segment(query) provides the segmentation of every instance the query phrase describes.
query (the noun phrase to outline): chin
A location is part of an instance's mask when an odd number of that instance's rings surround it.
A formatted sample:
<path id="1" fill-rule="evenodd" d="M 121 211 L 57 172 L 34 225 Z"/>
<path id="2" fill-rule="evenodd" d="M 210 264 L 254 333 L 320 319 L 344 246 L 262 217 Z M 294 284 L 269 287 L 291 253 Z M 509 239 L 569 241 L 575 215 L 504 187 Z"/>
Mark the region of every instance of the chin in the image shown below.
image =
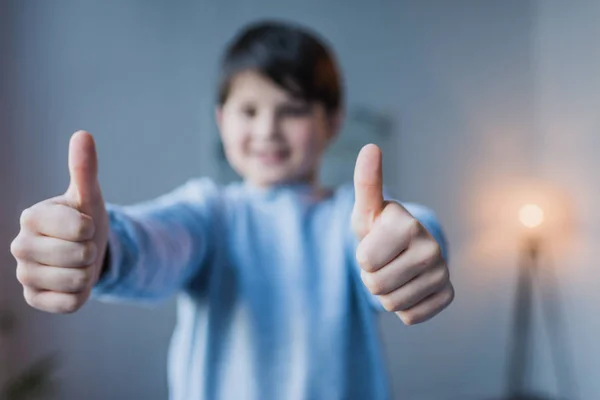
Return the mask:
<path id="1" fill-rule="evenodd" d="M 290 179 L 278 178 L 263 178 L 259 179 L 250 179 L 252 182 L 259 186 L 264 187 L 274 186 L 284 184 L 290 182 Z"/>
<path id="2" fill-rule="evenodd" d="M 293 179 L 294 174 L 290 173 L 287 169 L 274 167 L 269 167 L 265 168 L 258 168 L 254 169 L 253 173 L 247 176 L 251 181 L 261 185 L 275 185 L 287 182 Z"/>
<path id="3" fill-rule="evenodd" d="M 287 174 L 273 174 L 265 173 L 267 174 L 256 175 L 247 177 L 250 181 L 256 185 L 265 187 L 289 183 L 298 180 L 293 175 Z"/>

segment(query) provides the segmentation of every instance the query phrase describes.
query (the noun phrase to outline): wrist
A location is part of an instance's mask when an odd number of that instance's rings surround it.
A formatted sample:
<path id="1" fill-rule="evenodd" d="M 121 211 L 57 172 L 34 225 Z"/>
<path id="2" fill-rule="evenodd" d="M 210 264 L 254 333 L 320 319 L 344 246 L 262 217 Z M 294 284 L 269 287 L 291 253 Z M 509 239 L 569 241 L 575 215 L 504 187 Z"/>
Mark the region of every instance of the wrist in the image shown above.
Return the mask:
<path id="1" fill-rule="evenodd" d="M 100 281 L 107 275 L 110 268 L 111 259 L 111 255 L 110 248 L 108 241 L 107 242 L 104 251 L 97 278 L 96 283 Z"/>

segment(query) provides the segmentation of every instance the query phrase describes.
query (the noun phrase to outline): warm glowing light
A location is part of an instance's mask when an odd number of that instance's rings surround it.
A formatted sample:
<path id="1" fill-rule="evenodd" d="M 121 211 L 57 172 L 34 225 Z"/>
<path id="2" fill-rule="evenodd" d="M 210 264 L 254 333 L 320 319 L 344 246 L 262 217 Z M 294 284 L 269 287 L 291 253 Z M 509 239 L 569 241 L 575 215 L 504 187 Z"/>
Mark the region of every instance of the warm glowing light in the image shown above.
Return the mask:
<path id="1" fill-rule="evenodd" d="M 538 205 L 534 204 L 525 204 L 519 211 L 519 217 L 520 221 L 525 227 L 530 228 L 535 228 L 542 224 L 544 220 L 544 213 L 542 209 Z"/>

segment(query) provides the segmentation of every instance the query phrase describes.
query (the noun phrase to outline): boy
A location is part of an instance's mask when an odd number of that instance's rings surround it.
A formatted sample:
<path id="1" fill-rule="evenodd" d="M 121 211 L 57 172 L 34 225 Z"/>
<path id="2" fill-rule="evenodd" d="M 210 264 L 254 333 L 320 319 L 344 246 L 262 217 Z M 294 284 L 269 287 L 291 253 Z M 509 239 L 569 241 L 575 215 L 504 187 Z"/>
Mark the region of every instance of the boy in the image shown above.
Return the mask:
<path id="1" fill-rule="evenodd" d="M 319 186 L 317 177 L 321 157 L 341 124 L 342 104 L 341 80 L 331 52 L 316 35 L 303 28 L 285 23 L 265 22 L 246 27 L 229 46 L 223 59 L 216 116 L 228 161 L 245 181 L 222 188 L 207 178 L 193 179 L 171 193 L 141 204 L 124 207 L 104 203 L 97 178 L 97 159 L 92 136 L 80 131 L 71 138 L 69 154 L 70 185 L 65 194 L 36 204 L 22 213 L 21 231 L 11 246 L 27 303 L 43 311 L 65 313 L 76 311 L 91 295 L 99 299 L 126 301 L 157 301 L 178 294 L 178 321 L 173 335 L 169 366 L 170 398 L 178 400 L 206 399 L 387 399 L 388 387 L 374 321 L 378 310 L 394 311 L 408 325 L 429 319 L 451 303 L 454 294 L 444 256 L 444 239 L 434 215 L 424 207 L 383 199 L 380 150 L 374 145 L 364 146 L 357 158 L 353 188 L 346 185 L 332 192 Z"/>

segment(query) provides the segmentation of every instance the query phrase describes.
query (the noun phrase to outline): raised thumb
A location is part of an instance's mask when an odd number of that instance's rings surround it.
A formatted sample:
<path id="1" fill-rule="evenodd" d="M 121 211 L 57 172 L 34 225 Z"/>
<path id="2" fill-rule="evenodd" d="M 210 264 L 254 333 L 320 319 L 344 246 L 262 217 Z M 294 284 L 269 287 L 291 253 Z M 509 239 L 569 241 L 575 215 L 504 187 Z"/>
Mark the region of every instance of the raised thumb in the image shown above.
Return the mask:
<path id="1" fill-rule="evenodd" d="M 99 195 L 98 174 L 98 162 L 94 139 L 88 132 L 82 131 L 78 131 L 70 138 L 69 148 L 68 163 L 70 178 L 70 184 L 66 194 L 75 204 L 82 208 L 84 208 L 95 201 Z"/>
<path id="2" fill-rule="evenodd" d="M 357 157 L 354 175 L 355 201 L 352 218 L 353 226 L 356 233 L 360 236 L 366 235 L 372 223 L 381 212 L 384 206 L 383 191 L 382 162 L 382 156 L 380 148 L 373 144 L 368 144 L 362 148 Z"/>

